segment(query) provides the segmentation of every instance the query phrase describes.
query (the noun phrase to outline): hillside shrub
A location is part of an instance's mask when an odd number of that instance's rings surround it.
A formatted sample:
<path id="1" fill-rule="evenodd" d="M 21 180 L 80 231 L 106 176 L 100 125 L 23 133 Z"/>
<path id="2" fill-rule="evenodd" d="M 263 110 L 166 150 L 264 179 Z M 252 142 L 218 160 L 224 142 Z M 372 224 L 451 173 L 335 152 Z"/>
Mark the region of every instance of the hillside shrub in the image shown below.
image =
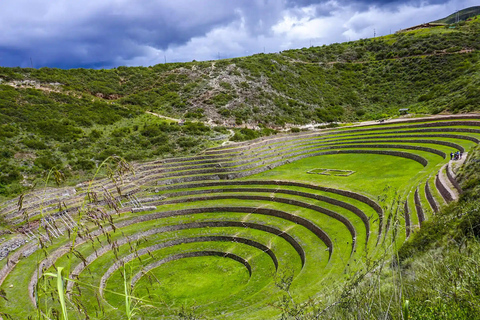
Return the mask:
<path id="1" fill-rule="evenodd" d="M 47 149 L 48 146 L 43 142 L 39 140 L 35 139 L 26 139 L 22 141 L 24 145 L 30 148 L 38 150 L 42 150 Z"/>

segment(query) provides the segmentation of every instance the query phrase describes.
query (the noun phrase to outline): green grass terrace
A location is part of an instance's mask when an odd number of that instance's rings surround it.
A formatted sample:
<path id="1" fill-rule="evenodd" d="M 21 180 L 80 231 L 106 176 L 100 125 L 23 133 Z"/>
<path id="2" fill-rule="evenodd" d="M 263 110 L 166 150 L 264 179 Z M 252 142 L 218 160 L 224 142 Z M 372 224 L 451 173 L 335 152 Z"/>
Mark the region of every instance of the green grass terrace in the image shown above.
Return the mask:
<path id="1" fill-rule="evenodd" d="M 413 119 L 273 136 L 209 149 L 196 156 L 133 164 L 132 168 L 124 167 L 110 178 L 87 181 L 75 187 L 39 189 L 18 199 L 13 199 L 0 204 L 0 217 L 14 225 L 14 233 L 3 236 L 0 246 L 7 247 L 17 244 L 0 262 L 0 287 L 8 299 L 0 299 L 0 310 L 14 318 L 53 317 L 61 311 L 56 275 L 62 266 L 67 312 L 71 318 L 82 318 L 127 319 L 129 311 L 145 319 L 170 318 L 185 309 L 211 319 L 265 319 L 279 315 L 278 304 L 282 297 L 278 282 L 288 279 L 291 294 L 298 301 L 306 301 L 336 288 L 354 272 L 363 268 L 367 262 L 380 256 L 386 247 L 398 247 L 446 204 L 457 199 L 462 191 L 455 179 L 456 173 L 469 152 L 480 140 L 480 115 L 453 115 L 435 118 Z M 451 153 L 462 153 L 462 159 L 451 160 Z"/>

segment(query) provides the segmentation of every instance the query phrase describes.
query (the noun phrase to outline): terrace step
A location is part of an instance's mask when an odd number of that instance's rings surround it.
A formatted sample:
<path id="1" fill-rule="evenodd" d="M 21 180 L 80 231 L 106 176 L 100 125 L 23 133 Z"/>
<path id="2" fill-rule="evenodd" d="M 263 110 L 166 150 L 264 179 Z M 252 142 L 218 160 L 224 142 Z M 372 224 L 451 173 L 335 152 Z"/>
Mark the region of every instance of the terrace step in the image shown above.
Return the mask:
<path id="1" fill-rule="evenodd" d="M 436 176 L 435 184 L 440 193 L 445 201 L 448 203 L 458 199 L 459 195 L 454 188 L 448 181 L 448 179 L 445 174 L 445 170 L 448 164 L 444 164 L 439 171 Z"/>
<path id="2" fill-rule="evenodd" d="M 434 213 L 437 213 L 439 210 L 439 206 L 436 200 L 433 196 L 430 187 L 429 182 L 430 178 L 428 178 L 425 184 L 425 195 L 428 202 Z"/>

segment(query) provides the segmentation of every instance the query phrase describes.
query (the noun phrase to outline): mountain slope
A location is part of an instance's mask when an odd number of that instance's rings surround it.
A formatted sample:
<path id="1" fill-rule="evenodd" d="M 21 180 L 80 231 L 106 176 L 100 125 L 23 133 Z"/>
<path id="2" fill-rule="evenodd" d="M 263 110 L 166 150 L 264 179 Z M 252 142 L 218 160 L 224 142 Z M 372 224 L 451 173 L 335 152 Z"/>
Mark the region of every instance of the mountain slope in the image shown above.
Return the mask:
<path id="1" fill-rule="evenodd" d="M 216 123 L 222 126 L 259 126 L 276 128 L 290 124 L 298 125 L 319 122 L 371 120 L 398 115 L 398 108 L 409 108 L 411 113 L 469 112 L 480 109 L 480 20 L 476 19 L 454 29 L 439 27 L 338 44 L 214 61 L 162 64 L 150 67 L 119 67 L 112 70 L 0 68 L 0 194 L 16 194 L 32 183 L 52 166 L 61 169 L 71 180 L 93 171 L 97 164 L 112 153 L 132 160 L 144 160 L 192 153 L 225 140 L 229 133 L 222 127 L 210 128 L 201 123 Z M 202 121 L 182 126 L 162 120 L 146 111 L 169 117 Z M 273 132 L 267 129 L 255 132 L 244 129 L 235 139 L 252 138 Z"/>
<path id="2" fill-rule="evenodd" d="M 455 23 L 459 21 L 465 21 L 470 18 L 472 18 L 478 15 L 480 15 L 480 6 L 473 6 L 475 7 L 470 7 L 459 11 L 446 17 L 445 18 L 434 21 L 431 23 L 440 23 L 451 24 Z"/>

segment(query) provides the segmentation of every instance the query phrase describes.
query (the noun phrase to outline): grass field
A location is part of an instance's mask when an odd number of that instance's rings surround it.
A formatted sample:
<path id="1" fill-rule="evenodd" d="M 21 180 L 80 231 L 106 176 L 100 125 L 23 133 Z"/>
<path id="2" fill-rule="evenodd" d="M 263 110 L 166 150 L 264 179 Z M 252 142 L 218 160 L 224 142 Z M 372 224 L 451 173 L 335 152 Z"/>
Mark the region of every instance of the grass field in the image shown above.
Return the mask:
<path id="1" fill-rule="evenodd" d="M 435 213 L 432 203 L 442 207 L 452 200 L 445 195 L 445 191 L 455 197 L 459 195 L 450 181 L 436 182 L 436 176 L 442 166 L 448 162 L 452 151 L 468 152 L 480 140 L 480 116 L 465 118 L 453 116 L 448 119 L 345 128 L 276 136 L 210 149 L 196 156 L 133 165 L 136 174 L 126 170 L 110 179 L 97 179 L 65 195 L 66 189 L 48 189 L 26 196 L 20 211 L 17 199 L 0 205 L 0 215 L 27 233 L 6 236 L 3 241 L 19 237 L 30 240 L 0 262 L 0 286 L 9 301 L 0 299 L 0 311 L 17 318 L 54 317 L 62 312 L 55 275 L 59 266 L 64 268 L 66 305 L 70 318 L 120 319 L 125 318 L 186 318 L 190 315 L 211 319 L 268 319 L 280 316 L 285 296 L 300 304 L 315 300 L 328 304 L 329 294 L 337 290 L 356 273 L 384 255 L 387 249 L 398 247 Z M 57 212 L 61 202 L 62 216 Z"/>

